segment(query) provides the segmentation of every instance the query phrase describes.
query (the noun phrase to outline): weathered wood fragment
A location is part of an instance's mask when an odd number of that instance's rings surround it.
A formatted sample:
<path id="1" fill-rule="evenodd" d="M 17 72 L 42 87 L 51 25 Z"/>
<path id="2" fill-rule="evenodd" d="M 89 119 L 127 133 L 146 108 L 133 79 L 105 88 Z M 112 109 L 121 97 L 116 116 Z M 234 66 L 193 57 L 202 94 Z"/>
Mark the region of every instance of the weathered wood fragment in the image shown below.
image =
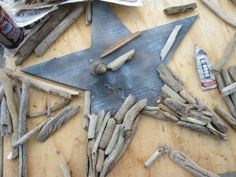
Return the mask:
<path id="1" fill-rule="evenodd" d="M 102 110 L 98 112 L 98 116 L 97 120 L 98 118 L 97 122 L 95 134 L 95 137 L 97 137 L 102 126 L 105 115 L 105 111 L 103 110 Z"/>
<path id="2" fill-rule="evenodd" d="M 133 95 L 129 94 L 129 95 L 119 109 L 116 113 L 114 117 L 114 119 L 115 119 L 117 123 L 121 123 L 123 120 L 125 116 L 125 115 L 132 106 L 134 105 L 135 101 L 135 97 Z"/>
<path id="3" fill-rule="evenodd" d="M 165 44 L 161 51 L 160 56 L 161 60 L 164 60 L 166 56 L 169 52 L 175 41 L 178 34 L 182 27 L 182 25 L 176 25 L 172 31 Z"/>
<path id="4" fill-rule="evenodd" d="M 159 147 L 149 158 L 145 163 L 145 165 L 144 163 L 145 168 L 149 168 L 156 159 L 165 154 L 167 154 L 171 151 L 170 150 L 169 146 L 165 145 L 163 145 Z"/>
<path id="5" fill-rule="evenodd" d="M 173 76 L 169 69 L 164 64 L 160 64 L 159 66 L 158 64 L 157 70 L 159 73 L 160 77 L 162 81 L 176 92 L 178 93 L 178 92 L 184 88 L 183 84 Z"/>
<path id="6" fill-rule="evenodd" d="M 9 110 L 12 119 L 13 131 L 14 131 L 12 137 L 12 141 L 13 143 L 17 140 L 18 134 L 18 130 L 17 132 L 18 126 L 18 114 L 15 103 L 14 102 L 14 98 L 13 87 L 10 79 L 3 70 L 0 70 L 0 82 L 2 82 L 4 89 L 5 94 L 7 103 L 7 106 Z M 18 149 L 13 148 L 7 158 L 10 160 L 12 160 L 18 157 Z"/>
<path id="7" fill-rule="evenodd" d="M 79 7 L 72 10 L 69 15 L 64 18 L 50 33 L 46 36 L 34 50 L 36 56 L 40 56 L 44 54 L 51 45 L 65 32 L 67 28 L 71 26 L 80 16 L 84 9 L 83 6 L 79 6 Z"/>
<path id="8" fill-rule="evenodd" d="M 90 0 L 87 0 L 86 6 L 86 10 L 85 21 L 86 25 L 90 25 L 92 21 L 92 4 Z"/>
<path id="9" fill-rule="evenodd" d="M 105 117 L 101 128 L 99 133 L 94 144 L 93 148 L 92 149 L 92 153 L 97 153 L 98 148 L 104 132 L 106 127 L 107 123 L 111 116 L 110 112 L 108 112 Z"/>
<path id="10" fill-rule="evenodd" d="M 102 58 L 110 54 L 120 48 L 123 47 L 123 46 L 136 38 L 142 34 L 140 32 L 136 32 L 132 34 L 131 34 L 120 39 L 113 44 L 102 52 L 101 57 Z"/>
<path id="11" fill-rule="evenodd" d="M 117 70 L 122 67 L 123 64 L 129 60 L 131 60 L 133 57 L 135 50 L 133 49 L 125 53 L 111 62 L 106 65 L 107 69 L 111 69 L 113 71 Z"/>
<path id="12" fill-rule="evenodd" d="M 100 149 L 98 151 L 98 155 L 96 167 L 96 170 L 99 174 L 101 171 L 104 163 L 105 157 L 104 150 Z"/>
<path id="13" fill-rule="evenodd" d="M 61 112 L 52 119 L 47 122 L 43 127 L 39 133 L 38 136 L 38 140 L 39 142 L 43 142 L 47 140 L 47 138 L 51 135 L 58 129 L 68 120 L 73 116 L 79 111 L 79 107 L 74 107 L 68 106 Z"/>
<path id="14" fill-rule="evenodd" d="M 205 6 L 211 10 L 211 11 L 225 22 L 235 28 L 236 28 L 236 19 L 234 19 L 234 18 L 230 16 L 225 12 L 217 5 L 211 0 L 200 0 Z"/>
<path id="15" fill-rule="evenodd" d="M 219 105 L 215 107 L 215 112 L 221 116 L 223 119 L 224 117 L 224 119 L 230 126 L 236 130 L 236 119 L 223 109 L 221 105 L 220 107 Z"/>
<path id="16" fill-rule="evenodd" d="M 213 134 L 217 137 L 222 140 L 227 140 L 227 135 L 223 133 L 222 133 L 219 131 L 214 127 L 213 126 L 210 122 L 208 125 L 207 123 L 207 127 L 212 133 Z"/>
<path id="17" fill-rule="evenodd" d="M 236 82 L 236 66 L 234 65 L 235 66 L 230 66 L 228 70 L 231 77 L 234 82 Z"/>
<path id="18" fill-rule="evenodd" d="M 207 125 L 207 123 L 206 122 L 195 118 L 189 117 L 184 117 L 186 118 L 181 118 L 181 120 L 186 122 L 198 125 L 203 126 Z"/>
<path id="19" fill-rule="evenodd" d="M 2 97 L 1 105 L 1 109 L 0 113 L 1 119 L 0 117 L 1 123 L 0 121 L 1 125 L 1 136 L 5 136 L 11 134 L 13 132 L 12 121 L 7 107 L 6 98 L 4 97 Z"/>
<path id="20" fill-rule="evenodd" d="M 217 71 L 220 71 L 226 63 L 230 60 L 233 53 L 236 47 L 236 32 L 233 37 L 225 49 L 224 53 L 218 64 L 215 64 L 217 65 L 213 68 Z M 235 20 L 235 28 L 236 26 L 236 18 Z"/>
<path id="21" fill-rule="evenodd" d="M 171 151 L 170 156 L 171 160 L 177 164 L 178 165 L 182 167 L 196 177 L 219 177 L 219 176 L 201 167 L 191 159 L 185 154 L 179 151 Z"/>
<path id="22" fill-rule="evenodd" d="M 161 89 L 161 91 L 162 95 L 163 95 L 168 98 L 173 98 L 180 101 L 184 103 L 187 101 L 181 97 L 181 96 L 168 86 L 165 84 Z"/>
<path id="23" fill-rule="evenodd" d="M 94 162 L 95 158 L 93 158 L 97 156 L 97 152 L 93 154 L 92 151 L 93 145 L 94 147 L 95 139 L 91 139 L 93 140 L 88 141 L 88 149 L 87 154 L 88 152 L 87 156 L 88 154 L 88 169 L 87 176 L 90 177 L 95 177 L 96 175 L 96 169 L 95 166 L 96 168 L 96 164 L 95 160 Z"/>
<path id="24" fill-rule="evenodd" d="M 113 134 L 116 124 L 116 121 L 112 118 L 110 118 L 107 123 L 107 125 L 104 131 L 103 135 L 99 144 L 99 147 L 105 150 L 105 149 L 109 143 Z"/>
<path id="25" fill-rule="evenodd" d="M 215 128 L 222 133 L 225 134 L 228 132 L 228 129 L 221 119 L 215 115 L 212 115 L 211 120 L 212 126 L 213 124 Z"/>
<path id="26" fill-rule="evenodd" d="M 88 139 L 92 139 L 95 138 L 95 134 L 97 121 L 98 119 L 98 115 L 97 115 L 93 113 L 93 114 L 89 116 L 90 119 L 89 120 L 88 135 Z"/>
<path id="27" fill-rule="evenodd" d="M 105 155 L 110 155 L 116 145 L 116 144 L 118 140 L 119 134 L 121 132 L 119 132 L 121 124 L 117 124 L 115 128 L 109 143 L 105 150 Z"/>
<path id="28" fill-rule="evenodd" d="M 190 104 L 196 104 L 196 100 L 190 93 L 185 90 L 187 89 L 184 89 L 180 90 L 179 94 L 181 94 L 179 95 L 183 97 L 181 98 L 183 98 Z"/>
<path id="29" fill-rule="evenodd" d="M 83 119 L 84 117 L 83 128 L 86 130 L 88 130 L 89 124 L 89 118 L 88 116 L 90 115 L 91 99 L 91 95 L 90 91 L 85 91 L 85 97 L 84 104 L 84 108 Z"/>
<path id="30" fill-rule="evenodd" d="M 71 177 L 71 171 L 70 167 L 66 164 L 60 164 L 60 168 L 62 172 L 64 177 Z"/>
<path id="31" fill-rule="evenodd" d="M 234 94 L 236 91 L 236 82 L 233 83 L 223 88 L 221 91 L 223 97 L 226 96 L 231 95 L 229 94 Z"/>
<path id="32" fill-rule="evenodd" d="M 164 9 L 164 13 L 167 15 L 173 15 L 186 12 L 193 11 L 196 7 L 197 9 L 197 4 L 195 3 L 191 3 L 187 4 L 178 6 L 175 6 Z"/>
<path id="33" fill-rule="evenodd" d="M 124 118 L 123 124 L 121 125 L 123 125 L 125 130 L 128 131 L 130 131 L 133 125 L 134 121 L 143 108 L 147 105 L 147 99 L 142 99 L 133 106 L 130 109 L 126 114 Z"/>
<path id="34" fill-rule="evenodd" d="M 177 124 L 179 126 L 183 127 L 188 128 L 195 131 L 201 132 L 208 135 L 212 135 L 212 133 L 208 130 L 209 129 L 204 126 L 202 126 L 195 124 L 182 121 L 178 121 Z"/>

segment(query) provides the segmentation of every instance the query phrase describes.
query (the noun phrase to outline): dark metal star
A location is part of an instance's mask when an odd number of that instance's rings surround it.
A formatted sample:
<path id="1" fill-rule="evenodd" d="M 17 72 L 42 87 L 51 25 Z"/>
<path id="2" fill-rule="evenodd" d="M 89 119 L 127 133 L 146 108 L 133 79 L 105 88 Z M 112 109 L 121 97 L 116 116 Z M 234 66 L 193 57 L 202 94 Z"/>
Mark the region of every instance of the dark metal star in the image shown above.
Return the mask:
<path id="1" fill-rule="evenodd" d="M 98 60 L 101 52 L 122 37 L 130 34 L 129 30 L 123 25 L 107 6 L 105 3 L 96 2 L 93 6 L 92 47 L 66 56 L 61 57 L 24 69 L 23 71 L 37 76 L 61 83 L 85 90 L 90 90 L 92 94 L 92 111 L 96 112 L 102 109 L 115 111 L 121 104 L 126 96 L 131 93 L 138 99 L 147 98 L 149 105 L 154 105 L 160 93 L 160 89 L 163 84 L 158 75 L 156 69 L 158 64 L 163 63 L 167 63 L 173 55 L 175 50 L 197 18 L 197 16 L 191 17 L 141 32 L 141 36 L 109 55 L 102 60 L 106 63 L 109 63 L 117 57 L 126 52 L 132 49 L 135 49 L 135 53 L 133 59 L 122 66 L 122 68 L 113 72 L 107 72 L 103 75 L 95 76 L 90 73 L 89 68 L 91 61 L 95 61 Z M 173 46 L 163 62 L 160 60 L 160 52 L 173 29 L 177 24 L 182 24 L 182 27 Z"/>

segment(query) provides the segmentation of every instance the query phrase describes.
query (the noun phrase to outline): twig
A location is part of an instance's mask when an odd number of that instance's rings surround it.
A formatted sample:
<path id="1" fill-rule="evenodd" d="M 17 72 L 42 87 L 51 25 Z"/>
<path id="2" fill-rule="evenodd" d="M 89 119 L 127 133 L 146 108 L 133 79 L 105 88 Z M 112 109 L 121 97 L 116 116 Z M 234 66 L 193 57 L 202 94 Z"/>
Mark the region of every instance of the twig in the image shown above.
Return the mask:
<path id="1" fill-rule="evenodd" d="M 86 130 L 88 130 L 89 124 L 89 117 L 88 117 L 90 114 L 91 100 L 91 96 L 90 91 L 85 91 L 85 97 L 84 104 L 84 108 L 83 119 L 84 117 L 83 128 Z"/>
<path id="2" fill-rule="evenodd" d="M 90 0 L 87 0 L 86 6 L 86 10 L 85 21 L 86 25 L 90 25 L 92 21 L 92 4 Z"/>
<path id="3" fill-rule="evenodd" d="M 12 121 L 7 107 L 6 98 L 4 97 L 2 97 L 1 106 L 1 114 L 0 112 L 1 116 L 1 136 L 3 136 L 11 134 L 13 132 Z"/>
<path id="4" fill-rule="evenodd" d="M 95 136 L 96 137 L 97 137 L 102 126 L 105 115 L 105 111 L 103 110 L 102 110 L 98 112 L 98 118 L 96 127 Z"/>

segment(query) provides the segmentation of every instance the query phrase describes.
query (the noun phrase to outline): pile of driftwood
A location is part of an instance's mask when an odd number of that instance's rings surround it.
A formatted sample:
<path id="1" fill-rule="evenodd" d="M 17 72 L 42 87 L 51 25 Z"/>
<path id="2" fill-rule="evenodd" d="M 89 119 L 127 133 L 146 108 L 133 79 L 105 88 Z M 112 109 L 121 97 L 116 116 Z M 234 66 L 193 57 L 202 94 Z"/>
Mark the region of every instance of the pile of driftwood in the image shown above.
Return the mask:
<path id="1" fill-rule="evenodd" d="M 22 75 L 16 74 L 9 70 L 0 70 L 0 82 L 4 85 L 0 88 L 1 110 L 1 118 L 0 131 L 1 135 L 0 144 L 0 173 L 3 174 L 3 138 L 4 136 L 12 134 L 12 138 L 11 151 L 7 157 L 10 161 L 19 157 L 19 176 L 23 177 L 27 177 L 27 155 L 25 147 L 25 143 L 34 135 L 38 133 L 37 138 L 39 142 L 43 142 L 66 122 L 70 118 L 74 115 L 79 111 L 79 107 L 66 106 L 70 101 L 73 95 L 79 95 L 75 92 L 71 93 L 55 88 L 49 86 L 35 80 L 27 78 Z M 63 101 L 52 106 L 53 107 L 48 106 L 47 109 L 37 113 L 30 113 L 28 109 L 29 97 L 29 87 L 33 87 L 37 89 L 63 97 Z M 47 115 L 50 117 L 29 131 L 27 133 L 27 118 L 38 117 L 36 116 Z M 55 116 L 51 117 L 51 112 L 64 108 L 63 110 Z"/>
<path id="2" fill-rule="evenodd" d="M 85 95 L 84 118 L 84 128 L 88 133 L 88 153 L 87 151 L 88 159 L 88 166 L 87 177 L 94 177 L 98 176 L 101 177 L 105 177 L 109 171 L 113 168 L 116 163 L 120 158 L 125 151 L 135 134 L 139 120 L 139 116 L 138 115 L 143 108 L 148 104 L 146 99 L 141 100 L 136 103 L 134 96 L 130 95 L 128 96 L 122 105 L 113 117 L 109 112 L 106 113 L 102 110 L 96 114 L 94 113 L 90 114 L 90 92 L 86 91 Z"/>
<path id="3" fill-rule="evenodd" d="M 208 135 L 212 135 L 220 139 L 224 140 L 228 139 L 226 134 L 228 129 L 220 119 L 206 106 L 198 99 L 191 95 L 184 87 L 184 82 L 177 77 L 177 75 L 166 66 L 161 64 L 157 69 L 159 73 L 161 79 L 165 84 L 161 89 L 161 98 L 159 101 L 158 107 L 146 107 L 141 113 L 160 119 L 165 120 L 170 120 L 175 122 L 179 126 L 184 127 L 200 132 L 204 133 Z"/>
<path id="4" fill-rule="evenodd" d="M 224 100 L 229 110 L 229 112 L 225 111 L 222 106 L 223 105 L 219 105 L 215 107 L 215 112 L 219 114 L 222 118 L 224 118 L 227 123 L 233 128 L 236 130 L 236 66 L 232 66 L 227 69 L 223 69 L 222 71 L 218 73 L 216 79 L 217 77 L 218 88 L 221 92 Z"/>

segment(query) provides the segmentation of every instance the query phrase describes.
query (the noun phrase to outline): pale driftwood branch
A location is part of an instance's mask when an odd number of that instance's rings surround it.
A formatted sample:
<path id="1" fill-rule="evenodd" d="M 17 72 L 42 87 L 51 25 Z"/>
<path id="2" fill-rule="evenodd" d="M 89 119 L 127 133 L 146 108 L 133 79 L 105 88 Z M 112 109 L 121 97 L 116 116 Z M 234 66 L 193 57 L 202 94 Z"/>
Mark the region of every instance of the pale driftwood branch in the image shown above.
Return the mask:
<path id="1" fill-rule="evenodd" d="M 108 145 L 105 150 L 105 155 L 110 155 L 114 148 L 117 142 L 119 136 L 119 132 L 121 124 L 117 124 L 115 128 L 112 136 Z"/>
<path id="2" fill-rule="evenodd" d="M 89 120 L 88 135 L 88 139 L 92 139 L 95 138 L 95 134 L 97 121 L 98 119 L 98 115 L 94 114 L 93 114 L 89 116 L 90 119 Z"/>
<path id="3" fill-rule="evenodd" d="M 96 167 L 96 170 L 99 174 L 101 171 L 104 163 L 105 157 L 104 150 L 100 149 L 98 151 L 98 155 Z"/>
<path id="4" fill-rule="evenodd" d="M 12 146 L 15 148 L 16 148 L 20 145 L 26 142 L 34 135 L 41 130 L 44 125 L 50 120 L 52 119 L 50 118 L 46 120 L 41 123 L 32 129 L 21 137 L 14 143 L 13 144 Z"/>
<path id="5" fill-rule="evenodd" d="M 52 30 L 40 43 L 34 50 L 36 56 L 40 56 L 44 54 L 47 50 L 66 30 L 69 27 L 79 18 L 84 9 L 83 6 L 80 6 L 80 7 L 73 9 L 68 16 L 67 16 L 61 21 L 57 27 Z"/>
<path id="6" fill-rule="evenodd" d="M 131 60 L 133 57 L 135 50 L 133 49 L 125 53 L 124 54 L 117 58 L 113 61 L 107 64 L 107 69 L 111 69 L 113 71 L 117 70 L 122 67 L 123 64 L 129 60 Z"/>
<path id="7" fill-rule="evenodd" d="M 104 132 L 106 127 L 107 123 L 111 116 L 110 112 L 108 112 L 105 117 L 103 121 L 103 123 L 99 133 L 94 144 L 92 151 L 92 153 L 95 153 L 93 154 L 97 153 L 98 148 Z"/>
<path id="8" fill-rule="evenodd" d="M 90 25 L 92 21 L 92 4 L 90 0 L 87 0 L 86 7 L 86 11 L 85 9 L 86 12 L 85 17 L 85 21 L 86 25 Z"/>
<path id="9" fill-rule="evenodd" d="M 207 123 L 207 127 L 212 133 L 213 134 L 218 138 L 222 140 L 227 140 L 227 135 L 223 133 L 222 133 L 219 131 L 214 127 L 213 126 L 210 122 L 208 125 Z"/>
<path id="10" fill-rule="evenodd" d="M 14 98 L 13 87 L 11 81 L 3 70 L 0 70 L 0 83 L 1 81 L 4 87 L 4 91 L 6 96 L 7 104 L 12 120 L 13 128 L 12 142 L 14 142 L 17 140 L 18 134 L 18 130 L 17 132 L 18 126 L 18 115 L 15 103 L 14 102 Z M 12 160 L 18 157 L 18 149 L 15 149 L 13 148 L 7 158 L 10 160 Z"/>
<path id="11" fill-rule="evenodd" d="M 220 58 L 220 62 L 217 64 L 216 65 L 214 68 L 216 71 L 220 71 L 223 67 L 231 58 L 231 56 L 234 51 L 236 47 L 236 34 L 235 32 L 233 39 L 231 39 L 231 40 L 225 49 L 224 53 L 221 59 Z M 235 20 L 235 28 L 236 26 L 236 18 Z"/>
<path id="12" fill-rule="evenodd" d="M 4 90 L 4 86 L 2 84 L 0 87 L 0 101 L 5 94 Z"/>
<path id="13" fill-rule="evenodd" d="M 116 113 L 114 117 L 114 119 L 115 119 L 117 123 L 121 123 L 123 120 L 125 115 L 132 106 L 134 105 L 135 101 L 135 97 L 133 95 L 129 94 L 129 95 L 119 109 Z"/>
<path id="14" fill-rule="evenodd" d="M 126 114 L 124 118 L 123 124 L 122 124 L 125 128 L 126 131 L 130 131 L 133 125 L 133 123 L 135 119 L 141 111 L 147 104 L 147 99 L 142 99 L 144 100 L 141 100 L 135 104 L 135 105 L 130 108 L 130 109 Z"/>
<path id="15" fill-rule="evenodd" d="M 39 142 L 43 142 L 47 140 L 47 138 L 51 135 L 58 129 L 68 120 L 73 116 L 79 111 L 79 107 L 72 107 L 68 106 L 61 112 L 52 119 L 47 122 L 43 127 L 39 133 L 38 136 L 38 140 Z"/>
<path id="16" fill-rule="evenodd" d="M 164 85 L 161 89 L 161 91 L 162 95 L 163 95 L 168 98 L 173 98 L 180 101 L 184 103 L 187 101 L 181 97 L 181 96 L 168 86 L 165 84 Z"/>
<path id="17" fill-rule="evenodd" d="M 187 12 L 192 11 L 196 8 L 197 8 L 197 4 L 195 3 L 191 3 L 189 4 L 181 5 L 179 6 L 175 6 L 164 9 L 164 13 L 167 15 L 175 15 L 175 14 Z"/>
<path id="18" fill-rule="evenodd" d="M 105 129 L 99 145 L 100 148 L 105 149 L 109 143 L 113 133 L 116 125 L 116 121 L 112 118 L 110 118 L 107 123 L 107 125 Z"/>
<path id="19" fill-rule="evenodd" d="M 102 126 L 105 115 L 105 111 L 103 110 L 102 110 L 98 112 L 98 118 L 96 127 L 95 136 L 96 137 L 97 137 Z"/>
<path id="20" fill-rule="evenodd" d="M 4 97 L 2 97 L 1 106 L 1 110 L 0 114 L 1 118 L 0 117 L 1 123 L 1 136 L 3 136 L 11 134 L 13 132 L 12 121 L 7 107 L 6 98 Z"/>
<path id="21" fill-rule="evenodd" d="M 226 134 L 228 131 L 228 129 L 220 118 L 215 115 L 212 115 L 211 119 L 211 123 L 216 127 L 217 131 L 218 129 L 221 133 Z"/>
<path id="22" fill-rule="evenodd" d="M 43 111 L 32 113 L 28 113 L 28 117 L 31 118 L 37 117 L 39 116 L 43 116 L 48 114 L 48 111 L 53 112 L 54 112 L 68 105 L 71 101 L 71 99 L 66 99 L 66 98 L 60 101 L 61 102 L 55 103 L 52 107 L 46 108 L 48 109 Z"/>
<path id="23" fill-rule="evenodd" d="M 170 156 L 171 160 L 188 171 L 189 172 L 196 177 L 221 177 L 201 167 L 191 159 L 185 154 L 179 151 L 171 151 Z"/>
<path id="24" fill-rule="evenodd" d="M 106 56 L 115 51 L 123 46 L 136 38 L 142 34 L 140 32 L 136 32 L 132 34 L 131 34 L 120 39 L 113 44 L 108 48 L 103 51 L 101 55 L 101 59 L 102 58 Z"/>
<path id="25" fill-rule="evenodd" d="M 165 154 L 168 154 L 170 150 L 169 146 L 165 145 L 163 145 L 159 147 L 149 158 L 145 163 L 144 166 L 147 168 L 149 168 L 156 159 Z"/>
<path id="26" fill-rule="evenodd" d="M 232 116 L 230 115 L 232 114 L 230 114 L 224 110 L 223 110 L 222 106 L 216 106 L 215 108 L 215 112 L 221 116 L 223 119 L 224 117 L 224 119 L 230 126 L 236 130 L 236 119 Z"/>
<path id="27" fill-rule="evenodd" d="M 166 56 L 169 52 L 175 41 L 178 34 L 182 27 L 182 25 L 176 25 L 172 31 L 165 44 L 161 51 L 160 56 L 161 60 L 164 60 Z"/>
<path id="28" fill-rule="evenodd" d="M 234 19 L 234 18 L 230 16 L 226 13 L 217 5 L 211 0 L 200 0 L 205 6 L 211 10 L 211 11 L 225 22 L 235 28 L 236 28 L 236 19 Z"/>
<path id="29" fill-rule="evenodd" d="M 60 164 L 60 168 L 62 172 L 64 177 L 71 177 L 71 171 L 70 167 L 66 164 Z"/>
<path id="30" fill-rule="evenodd" d="M 85 97 L 84 104 L 84 108 L 83 119 L 84 117 L 83 128 L 86 130 L 88 130 L 89 124 L 89 118 L 88 116 L 90 115 L 91 99 L 91 95 L 90 91 L 85 91 Z"/>
<path id="31" fill-rule="evenodd" d="M 154 111 L 150 111 L 143 109 L 141 112 L 142 114 L 153 117 L 153 118 L 163 120 L 165 121 L 170 120 L 163 114 L 164 113 L 159 110 Z"/>

